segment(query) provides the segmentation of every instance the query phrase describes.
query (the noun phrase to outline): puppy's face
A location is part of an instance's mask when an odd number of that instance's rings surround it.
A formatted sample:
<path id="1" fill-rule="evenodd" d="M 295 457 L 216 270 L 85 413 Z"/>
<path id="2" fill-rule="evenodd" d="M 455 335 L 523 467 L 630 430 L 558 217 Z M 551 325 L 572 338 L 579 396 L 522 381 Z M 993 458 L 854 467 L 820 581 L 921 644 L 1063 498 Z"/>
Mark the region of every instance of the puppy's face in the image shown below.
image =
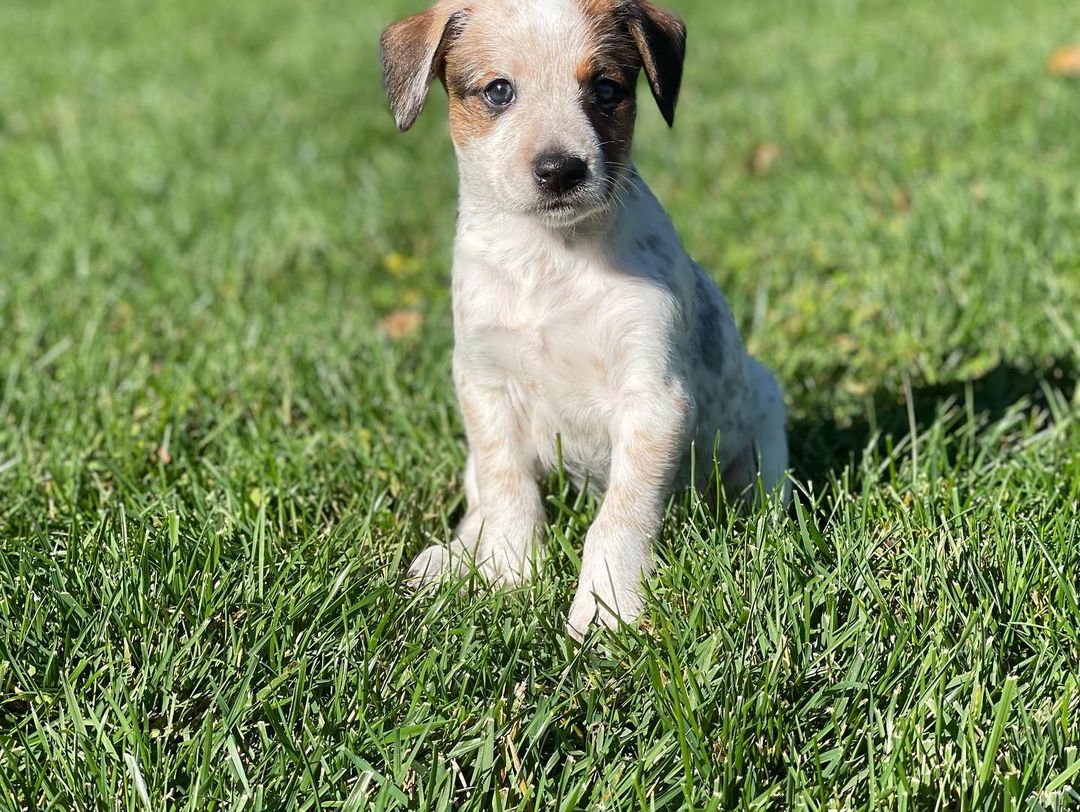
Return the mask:
<path id="1" fill-rule="evenodd" d="M 435 8 L 391 26 L 382 37 L 383 63 L 391 105 L 403 131 L 413 124 L 423 105 L 430 82 L 438 76 L 445 84 L 449 97 L 451 130 L 465 187 L 501 209 L 531 215 L 553 225 L 570 224 L 612 209 L 628 164 L 636 114 L 636 82 L 643 67 L 665 118 L 672 123 L 681 78 L 686 30 L 678 19 L 642 0 L 444 0 Z"/>

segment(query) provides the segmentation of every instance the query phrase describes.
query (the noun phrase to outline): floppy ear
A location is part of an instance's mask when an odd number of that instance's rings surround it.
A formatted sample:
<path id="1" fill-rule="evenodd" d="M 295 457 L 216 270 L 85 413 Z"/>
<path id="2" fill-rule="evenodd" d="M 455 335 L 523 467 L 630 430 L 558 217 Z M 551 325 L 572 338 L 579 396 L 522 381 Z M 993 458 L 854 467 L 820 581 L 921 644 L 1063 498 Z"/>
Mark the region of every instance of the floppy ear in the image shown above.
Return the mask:
<path id="1" fill-rule="evenodd" d="M 431 82 L 444 72 L 446 52 L 460 31 L 465 15 L 463 11 L 451 13 L 443 2 L 436 7 L 393 24 L 384 31 L 380 40 L 380 47 L 385 86 L 398 127 L 402 131 L 408 130 L 415 122 L 423 108 Z"/>
<path id="2" fill-rule="evenodd" d="M 660 8 L 645 0 L 636 0 L 628 27 L 641 56 L 645 72 L 653 94 L 663 115 L 669 126 L 673 126 L 676 106 L 681 86 L 686 46 L 686 26 L 677 16 Z"/>

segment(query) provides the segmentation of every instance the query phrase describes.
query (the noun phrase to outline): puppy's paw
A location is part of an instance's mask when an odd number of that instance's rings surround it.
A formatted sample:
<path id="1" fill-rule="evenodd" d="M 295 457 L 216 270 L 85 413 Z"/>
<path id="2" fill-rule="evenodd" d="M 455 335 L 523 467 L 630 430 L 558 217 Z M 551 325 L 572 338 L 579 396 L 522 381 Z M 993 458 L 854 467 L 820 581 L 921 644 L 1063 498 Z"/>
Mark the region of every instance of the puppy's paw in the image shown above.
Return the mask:
<path id="1" fill-rule="evenodd" d="M 456 575 L 466 575 L 471 572 L 473 564 L 472 555 L 466 551 L 457 551 L 453 546 L 434 545 L 423 551 L 411 564 L 406 575 L 406 583 L 411 588 L 416 589 L 433 584 L 441 583 Z M 475 564 L 476 571 L 485 582 L 494 588 L 511 588 L 531 582 L 540 557 L 523 558 L 510 550 L 482 550 L 477 556 Z"/>
<path id="2" fill-rule="evenodd" d="M 455 568 L 455 563 L 449 549 L 440 545 L 435 545 L 428 548 L 415 558 L 408 570 L 406 577 L 406 584 L 413 589 L 418 589 L 427 585 L 440 583 L 450 576 Z"/>
<path id="3" fill-rule="evenodd" d="M 598 586 L 583 582 L 578 589 L 567 618 L 567 633 L 579 643 L 583 640 L 594 621 L 609 629 L 617 629 L 621 621 L 628 624 L 634 623 L 640 615 L 644 604 L 640 585 L 613 588 L 612 585 Z"/>
<path id="4" fill-rule="evenodd" d="M 530 583 L 539 570 L 543 560 L 543 551 L 541 546 L 537 545 L 526 551 L 510 546 L 486 546 L 482 545 L 477 557 L 477 568 L 487 583 L 495 587 L 504 588 L 511 588 Z"/>

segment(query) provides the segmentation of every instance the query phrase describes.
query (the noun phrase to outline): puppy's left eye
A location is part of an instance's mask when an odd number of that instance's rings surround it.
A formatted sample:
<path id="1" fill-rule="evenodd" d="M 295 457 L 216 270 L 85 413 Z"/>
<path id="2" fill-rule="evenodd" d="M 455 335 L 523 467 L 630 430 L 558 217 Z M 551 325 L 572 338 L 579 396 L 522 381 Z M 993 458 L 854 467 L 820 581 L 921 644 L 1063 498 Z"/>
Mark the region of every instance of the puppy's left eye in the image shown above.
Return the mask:
<path id="1" fill-rule="evenodd" d="M 601 106 L 609 107 L 614 105 L 620 101 L 622 94 L 622 90 L 618 83 L 613 80 L 606 78 L 600 78 L 595 83 L 593 89 L 594 100 Z"/>

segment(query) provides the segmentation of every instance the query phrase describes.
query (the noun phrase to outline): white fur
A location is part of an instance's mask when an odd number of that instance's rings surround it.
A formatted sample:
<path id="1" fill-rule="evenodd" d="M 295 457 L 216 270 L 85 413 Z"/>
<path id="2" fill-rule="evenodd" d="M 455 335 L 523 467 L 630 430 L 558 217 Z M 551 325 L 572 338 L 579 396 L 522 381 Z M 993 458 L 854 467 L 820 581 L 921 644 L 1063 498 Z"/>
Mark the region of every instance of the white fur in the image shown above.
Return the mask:
<path id="1" fill-rule="evenodd" d="M 493 72 L 508 75 L 511 61 L 528 65 L 511 77 L 520 96 L 486 137 L 456 145 L 461 177 L 459 220 L 453 267 L 454 377 L 471 449 L 465 479 L 468 510 L 449 546 L 429 548 L 412 563 L 409 579 L 418 585 L 476 565 L 491 582 L 510 585 L 527 581 L 541 562 L 545 519 L 539 480 L 561 460 L 575 483 L 605 495 L 599 515 L 587 534 L 580 582 L 567 619 L 569 632 L 580 639 L 595 618 L 609 626 L 636 619 L 642 608 L 642 579 L 653 570 L 652 543 L 660 530 L 667 500 L 676 487 L 707 485 L 716 459 L 726 492 L 753 505 L 760 484 L 785 504 L 790 495 L 783 397 L 770 372 L 747 355 L 723 296 L 683 249 L 671 221 L 632 165 L 607 167 L 599 140 L 582 108 L 574 72 L 587 46 L 582 15 L 573 0 L 481 4 L 472 23 L 500 33 L 493 47 Z M 586 157 L 593 177 L 572 213 L 544 214 L 528 159 L 553 145 Z M 613 183 L 619 190 L 614 197 L 604 194 Z"/>

